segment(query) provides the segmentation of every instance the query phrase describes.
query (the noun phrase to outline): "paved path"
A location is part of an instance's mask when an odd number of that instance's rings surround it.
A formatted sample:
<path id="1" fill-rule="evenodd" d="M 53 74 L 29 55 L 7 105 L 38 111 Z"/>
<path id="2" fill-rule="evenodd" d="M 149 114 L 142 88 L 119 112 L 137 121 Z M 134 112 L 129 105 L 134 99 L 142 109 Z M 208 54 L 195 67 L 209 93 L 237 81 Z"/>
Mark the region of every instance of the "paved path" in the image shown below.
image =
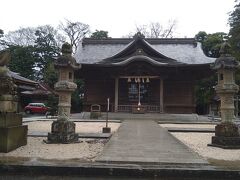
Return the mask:
<path id="1" fill-rule="evenodd" d="M 193 152 L 186 146 L 179 141 L 169 133 L 168 134 L 167 130 L 159 126 L 155 121 L 147 120 L 125 120 L 120 127 L 117 133 L 115 133 L 105 147 L 101 156 L 97 160 L 98 162 L 113 163 L 138 163 L 161 164 L 167 164 L 171 163 L 178 164 L 196 164 L 200 165 L 207 164 L 207 161 L 203 160 L 200 156 Z"/>

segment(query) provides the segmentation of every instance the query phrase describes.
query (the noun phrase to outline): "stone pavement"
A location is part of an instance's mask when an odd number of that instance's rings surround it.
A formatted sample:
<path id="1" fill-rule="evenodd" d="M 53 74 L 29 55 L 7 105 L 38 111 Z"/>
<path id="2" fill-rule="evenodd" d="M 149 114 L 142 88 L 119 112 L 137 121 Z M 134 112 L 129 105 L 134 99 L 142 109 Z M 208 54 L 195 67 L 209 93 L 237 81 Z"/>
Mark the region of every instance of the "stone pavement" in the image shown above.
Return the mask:
<path id="1" fill-rule="evenodd" d="M 145 164 L 185 164 L 192 165 L 190 164 L 205 165 L 209 163 L 204 160 L 198 155 L 192 151 L 186 146 L 174 137 L 165 129 L 159 126 L 155 121 L 149 120 L 125 120 L 122 124 L 119 129 L 112 137 L 105 147 L 102 154 L 98 157 L 97 162 L 112 163 L 126 163 L 130 164 L 134 163 Z"/>

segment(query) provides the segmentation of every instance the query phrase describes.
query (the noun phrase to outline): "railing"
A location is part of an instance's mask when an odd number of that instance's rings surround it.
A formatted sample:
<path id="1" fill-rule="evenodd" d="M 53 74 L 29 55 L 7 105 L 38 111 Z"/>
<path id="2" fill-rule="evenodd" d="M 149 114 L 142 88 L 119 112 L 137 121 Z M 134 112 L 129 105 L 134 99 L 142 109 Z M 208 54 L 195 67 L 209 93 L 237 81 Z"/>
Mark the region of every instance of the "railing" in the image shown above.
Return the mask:
<path id="1" fill-rule="evenodd" d="M 118 112 L 132 112 L 132 105 L 118 105 Z"/>
<path id="2" fill-rule="evenodd" d="M 160 106 L 152 105 L 141 105 L 140 108 L 144 108 L 146 113 L 159 113 L 160 111 Z M 135 105 L 118 105 L 118 112 L 133 112 L 133 109 L 139 106 Z"/>
<path id="3" fill-rule="evenodd" d="M 146 111 L 149 112 L 153 113 L 158 112 L 160 112 L 160 106 L 155 106 L 149 105 L 147 106 L 146 107 Z"/>

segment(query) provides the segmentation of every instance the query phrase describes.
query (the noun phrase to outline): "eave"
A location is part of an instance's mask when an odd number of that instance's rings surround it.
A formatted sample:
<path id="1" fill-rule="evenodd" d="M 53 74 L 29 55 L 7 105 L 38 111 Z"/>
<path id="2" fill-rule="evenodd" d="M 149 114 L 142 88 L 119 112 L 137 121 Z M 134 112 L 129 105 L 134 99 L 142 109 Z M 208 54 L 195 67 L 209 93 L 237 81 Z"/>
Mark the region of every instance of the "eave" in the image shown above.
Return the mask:
<path id="1" fill-rule="evenodd" d="M 104 59 L 101 61 L 97 63 L 100 64 L 120 64 L 125 62 L 123 61 L 129 61 L 129 59 L 134 57 L 135 56 L 147 56 L 150 61 L 150 63 L 155 62 L 155 64 L 174 64 L 179 63 L 177 60 L 173 59 L 162 54 L 156 50 L 146 41 L 145 41 L 143 37 L 139 35 L 140 36 L 136 36 L 133 41 L 128 44 L 123 50 L 112 56 Z"/>

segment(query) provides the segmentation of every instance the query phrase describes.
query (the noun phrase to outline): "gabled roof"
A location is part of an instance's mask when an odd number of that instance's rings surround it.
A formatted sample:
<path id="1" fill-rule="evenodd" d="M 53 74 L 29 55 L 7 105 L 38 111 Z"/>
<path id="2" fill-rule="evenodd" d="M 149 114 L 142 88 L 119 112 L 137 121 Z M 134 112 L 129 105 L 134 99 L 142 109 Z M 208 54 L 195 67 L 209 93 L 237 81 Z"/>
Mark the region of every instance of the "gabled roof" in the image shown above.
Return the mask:
<path id="1" fill-rule="evenodd" d="M 126 63 L 134 60 L 134 57 L 139 60 L 139 58 L 146 61 L 151 60 L 150 63 L 163 64 L 165 63 L 170 64 L 204 64 L 213 63 L 215 60 L 215 58 L 206 57 L 201 48 L 201 44 L 197 43 L 194 38 L 173 38 L 169 39 L 153 38 L 146 38 L 136 37 L 134 38 L 121 38 L 97 39 L 85 38 L 80 45 L 76 54 L 75 53 L 75 57 L 78 63 L 85 64 L 109 64 Z M 138 52 L 138 50 L 143 50 L 142 52 Z"/>
<path id="2" fill-rule="evenodd" d="M 43 96 L 47 96 L 52 94 L 53 95 L 57 95 L 57 93 L 46 84 L 44 83 L 38 83 L 38 84 L 35 89 L 31 90 L 29 90 L 21 92 L 21 94 L 28 95 L 36 95 Z"/>
<path id="3" fill-rule="evenodd" d="M 121 65 L 129 63 L 133 61 L 146 61 L 150 63 L 158 65 L 169 64 L 178 64 L 179 62 L 166 56 L 162 54 L 156 50 L 146 41 L 144 39 L 141 35 L 142 34 L 137 34 L 134 38 L 134 40 L 128 44 L 125 48 L 116 54 L 103 60 L 97 63 L 102 64 Z"/>
<path id="4" fill-rule="evenodd" d="M 36 82 L 26 78 L 19 75 L 20 74 L 15 72 L 9 71 L 10 75 L 14 80 L 15 78 L 15 81 L 18 81 L 24 84 L 28 84 L 35 85 L 38 83 Z"/>

